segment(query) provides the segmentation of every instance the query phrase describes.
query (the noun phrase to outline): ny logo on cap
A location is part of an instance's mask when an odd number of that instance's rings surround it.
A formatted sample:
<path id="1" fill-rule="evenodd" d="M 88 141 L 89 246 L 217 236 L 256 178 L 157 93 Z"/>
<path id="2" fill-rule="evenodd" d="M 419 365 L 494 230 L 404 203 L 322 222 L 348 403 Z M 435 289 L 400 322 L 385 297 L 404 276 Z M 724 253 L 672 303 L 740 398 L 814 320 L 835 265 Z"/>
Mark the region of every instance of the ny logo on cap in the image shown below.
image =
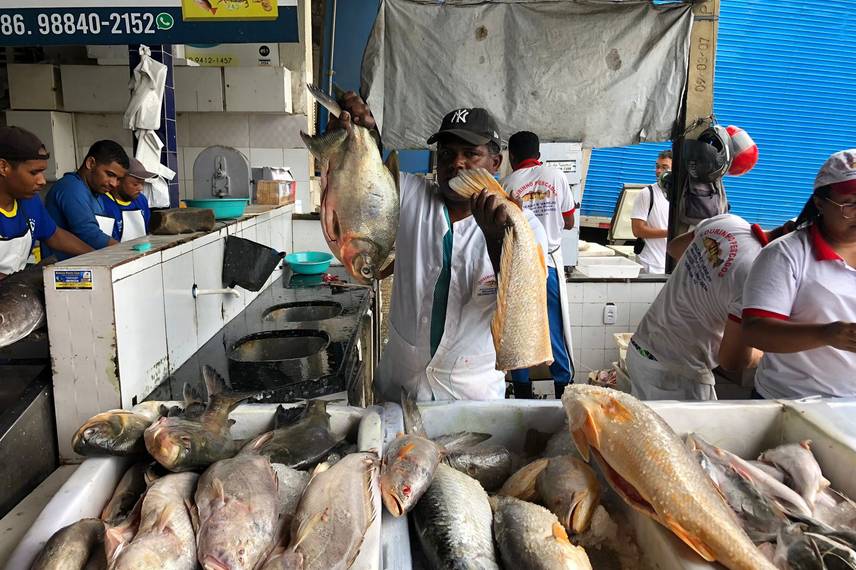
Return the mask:
<path id="1" fill-rule="evenodd" d="M 456 123 L 467 123 L 467 116 L 471 110 L 467 109 L 460 109 L 456 111 L 451 119 L 451 122 Z"/>

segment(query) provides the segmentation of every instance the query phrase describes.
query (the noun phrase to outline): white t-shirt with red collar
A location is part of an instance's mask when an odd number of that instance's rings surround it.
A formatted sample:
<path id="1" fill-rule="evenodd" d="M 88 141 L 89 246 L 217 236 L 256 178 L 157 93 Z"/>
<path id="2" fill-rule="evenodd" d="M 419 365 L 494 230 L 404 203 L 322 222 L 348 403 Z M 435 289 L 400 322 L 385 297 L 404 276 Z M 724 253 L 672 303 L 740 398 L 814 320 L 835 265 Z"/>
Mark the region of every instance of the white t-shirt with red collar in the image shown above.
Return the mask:
<path id="1" fill-rule="evenodd" d="M 573 214 L 575 210 L 574 199 L 569 185 L 562 171 L 554 167 L 544 165 L 535 159 L 521 162 L 517 169 L 505 177 L 500 183 L 511 197 L 519 201 L 525 210 L 532 212 L 542 224 L 546 232 L 549 250 L 545 254 L 552 252 L 561 246 L 564 223 L 563 215 Z M 555 267 L 552 257 L 547 256 L 547 266 Z"/>
<path id="2" fill-rule="evenodd" d="M 824 324 L 839 321 L 856 322 L 856 269 L 848 265 L 831 247 L 815 225 L 806 229 L 797 231 L 770 244 L 758 257 L 744 288 L 744 317 L 755 316 L 775 318 L 798 323 Z M 856 397 L 856 353 L 840 350 L 828 346 L 796 353 L 765 353 L 756 375 L 755 388 L 765 398 L 796 398 L 817 395 L 829 397 Z"/>
<path id="3" fill-rule="evenodd" d="M 661 362 L 695 371 L 710 371 L 718 365 L 717 359 L 727 319 L 739 321 L 742 309 L 743 287 L 753 263 L 766 241 L 766 234 L 736 215 L 723 214 L 701 222 L 695 230 L 694 239 L 687 248 L 669 279 L 641 321 L 634 336 L 636 342 L 651 353 Z"/>

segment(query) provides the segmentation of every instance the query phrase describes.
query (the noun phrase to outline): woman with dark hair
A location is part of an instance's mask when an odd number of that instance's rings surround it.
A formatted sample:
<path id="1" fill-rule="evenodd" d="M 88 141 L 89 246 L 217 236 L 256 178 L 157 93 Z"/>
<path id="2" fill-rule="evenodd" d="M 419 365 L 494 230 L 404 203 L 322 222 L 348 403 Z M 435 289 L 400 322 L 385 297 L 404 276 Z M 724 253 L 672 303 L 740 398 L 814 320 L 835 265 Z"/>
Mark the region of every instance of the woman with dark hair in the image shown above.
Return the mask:
<path id="1" fill-rule="evenodd" d="M 856 397 L 856 148 L 833 154 L 820 169 L 814 184 L 814 191 L 798 219 L 799 230 L 767 246 L 757 258 L 744 288 L 743 331 L 748 343 L 765 352 L 755 378 L 756 396 L 767 398 L 796 398 L 814 395 L 830 397 Z"/>

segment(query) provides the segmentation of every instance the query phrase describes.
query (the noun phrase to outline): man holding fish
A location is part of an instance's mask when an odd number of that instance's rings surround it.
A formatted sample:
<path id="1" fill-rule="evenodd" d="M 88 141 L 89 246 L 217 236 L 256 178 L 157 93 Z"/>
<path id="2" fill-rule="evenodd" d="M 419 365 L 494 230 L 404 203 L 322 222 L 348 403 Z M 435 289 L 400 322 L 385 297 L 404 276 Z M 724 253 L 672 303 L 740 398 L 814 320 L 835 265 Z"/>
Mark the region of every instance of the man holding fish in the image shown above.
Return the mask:
<path id="1" fill-rule="evenodd" d="M 490 176 L 498 172 L 502 159 L 500 152 L 501 138 L 495 120 L 484 108 L 461 108 L 445 115 L 440 130 L 428 139 L 428 144 L 437 144 L 437 182 L 402 173 L 399 183 L 401 204 L 396 242 L 395 281 L 392 297 L 389 338 L 376 375 L 377 390 L 384 398 L 397 401 L 403 388 L 420 400 L 467 399 L 502 399 L 505 394 L 504 374 L 497 356 L 503 331 L 494 320 L 493 341 L 491 322 L 497 312 L 503 320 L 526 315 L 505 315 L 505 299 L 496 282 L 502 265 L 508 264 L 506 279 L 515 280 L 547 275 L 543 255 L 547 250 L 545 230 L 531 212 L 510 212 L 512 206 L 488 189 L 498 185 Z M 533 234 L 540 250 L 540 269 L 534 266 L 529 276 L 510 269 L 513 252 L 505 253 L 503 246 L 513 216 L 523 214 L 531 229 L 521 233 Z M 331 129 L 359 125 L 375 131 L 376 124 L 366 103 L 356 93 L 348 92 L 340 100 L 343 111 L 337 120 L 331 120 Z M 528 336 L 545 345 L 537 358 L 551 361 L 545 299 L 542 320 L 538 311 L 528 317 L 533 329 Z M 470 190 L 462 189 L 468 183 L 449 183 L 465 170 L 484 169 L 484 174 L 475 173 Z M 382 276 L 394 271 L 391 265 Z"/>

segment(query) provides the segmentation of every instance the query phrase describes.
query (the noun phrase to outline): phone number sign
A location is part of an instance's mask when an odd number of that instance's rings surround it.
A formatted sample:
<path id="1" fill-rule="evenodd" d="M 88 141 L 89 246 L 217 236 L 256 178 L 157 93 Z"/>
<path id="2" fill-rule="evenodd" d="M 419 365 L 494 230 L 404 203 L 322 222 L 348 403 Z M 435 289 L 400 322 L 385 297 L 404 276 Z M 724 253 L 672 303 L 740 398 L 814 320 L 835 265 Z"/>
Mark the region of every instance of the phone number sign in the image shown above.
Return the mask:
<path id="1" fill-rule="evenodd" d="M 185 21 L 182 17 L 182 7 L 178 6 L 106 7 L 60 7 L 0 9 L 0 46 L 84 45 L 89 44 L 152 44 L 278 42 L 299 42 L 297 10 L 296 6 L 279 6 L 277 19 L 271 20 L 202 21 Z"/>

